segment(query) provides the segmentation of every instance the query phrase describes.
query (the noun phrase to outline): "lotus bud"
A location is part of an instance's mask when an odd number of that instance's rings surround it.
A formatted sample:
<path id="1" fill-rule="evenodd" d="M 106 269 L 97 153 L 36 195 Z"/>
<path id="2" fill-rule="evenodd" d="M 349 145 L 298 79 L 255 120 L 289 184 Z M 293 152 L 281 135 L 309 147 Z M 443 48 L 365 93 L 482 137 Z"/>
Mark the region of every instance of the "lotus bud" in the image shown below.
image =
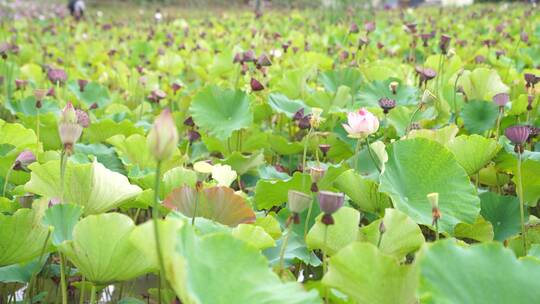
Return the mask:
<path id="1" fill-rule="evenodd" d="M 324 214 L 322 218 L 322 223 L 326 225 L 334 225 L 334 220 L 332 214 L 334 213 L 342 207 L 344 202 L 344 196 L 342 193 L 338 193 L 327 191 L 320 191 L 318 195 L 319 203 L 321 210 Z"/>
<path id="2" fill-rule="evenodd" d="M 523 31 L 520 34 L 520 40 L 525 43 L 528 43 L 529 39 L 529 37 L 527 33 Z"/>
<path id="3" fill-rule="evenodd" d="M 446 35 L 442 34 L 444 35 L 441 35 L 439 45 L 440 48 L 442 53 L 446 55 L 448 51 L 449 46 L 451 38 L 450 36 Z"/>
<path id="4" fill-rule="evenodd" d="M 386 231 L 386 227 L 383 220 L 381 220 L 381 221 L 378 228 L 379 232 L 381 235 L 385 233 Z"/>
<path id="5" fill-rule="evenodd" d="M 371 32 L 375 31 L 376 27 L 376 23 L 373 21 L 369 21 L 364 23 L 364 28 L 367 34 L 371 33 Z"/>
<path id="6" fill-rule="evenodd" d="M 240 65 L 243 61 L 243 57 L 241 53 L 236 53 L 233 59 L 233 63 L 240 63 Z"/>
<path id="7" fill-rule="evenodd" d="M 174 94 L 176 94 L 178 90 L 179 91 L 182 87 L 182 85 L 176 82 L 175 82 L 171 84 L 171 89 L 172 89 Z"/>
<path id="8" fill-rule="evenodd" d="M 68 155 L 73 151 L 73 147 L 76 142 L 80 137 L 84 128 L 78 123 L 78 117 L 76 112 L 71 102 L 68 102 L 62 111 L 59 123 L 59 132 L 60 138 L 65 150 Z"/>
<path id="9" fill-rule="evenodd" d="M 305 129 L 309 129 L 311 126 L 310 119 L 310 115 L 308 115 L 303 117 L 297 121 L 297 124 L 299 128 L 305 130 Z"/>
<path id="10" fill-rule="evenodd" d="M 15 161 L 13 166 L 13 170 L 20 171 L 27 171 L 27 166 L 36 161 L 36 158 L 33 152 L 29 150 L 23 150 L 17 157 Z"/>
<path id="11" fill-rule="evenodd" d="M 159 162 L 170 158 L 176 149 L 177 144 L 179 139 L 177 129 L 171 113 L 169 109 L 164 109 L 156 119 L 148 135 L 147 142 L 148 147 L 155 159 Z"/>
<path id="12" fill-rule="evenodd" d="M 291 212 L 296 213 L 298 214 L 303 212 L 304 210 L 308 208 L 312 201 L 312 199 L 310 195 L 294 190 L 289 190 L 288 193 L 288 207 Z"/>

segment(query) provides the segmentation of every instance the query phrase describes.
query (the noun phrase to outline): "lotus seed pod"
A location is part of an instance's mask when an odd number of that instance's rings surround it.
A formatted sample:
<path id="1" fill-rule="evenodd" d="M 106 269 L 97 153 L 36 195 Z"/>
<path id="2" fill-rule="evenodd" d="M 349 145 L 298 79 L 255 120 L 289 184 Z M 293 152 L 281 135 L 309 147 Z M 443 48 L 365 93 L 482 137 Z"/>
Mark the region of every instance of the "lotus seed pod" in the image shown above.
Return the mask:
<path id="1" fill-rule="evenodd" d="M 344 202 L 344 196 L 342 193 L 338 193 L 329 191 L 320 191 L 318 195 L 319 202 L 321 211 L 326 214 L 331 214 L 335 213 L 338 209 L 342 207 Z"/>
<path id="2" fill-rule="evenodd" d="M 296 213 L 300 213 L 304 211 L 304 210 L 308 208 L 312 201 L 312 197 L 307 194 L 294 190 L 289 190 L 288 193 L 288 207 L 291 212 Z"/>

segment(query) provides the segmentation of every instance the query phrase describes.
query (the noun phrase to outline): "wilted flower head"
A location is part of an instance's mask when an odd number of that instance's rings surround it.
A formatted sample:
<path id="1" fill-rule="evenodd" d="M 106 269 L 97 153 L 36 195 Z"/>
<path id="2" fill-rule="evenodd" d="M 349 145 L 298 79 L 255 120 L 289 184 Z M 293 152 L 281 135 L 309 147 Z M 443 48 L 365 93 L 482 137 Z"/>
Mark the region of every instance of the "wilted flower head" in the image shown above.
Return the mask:
<path id="1" fill-rule="evenodd" d="M 257 92 L 255 91 L 260 91 L 264 90 L 264 87 L 261 82 L 260 82 L 254 78 L 251 78 L 250 85 L 252 91 Z"/>
<path id="2" fill-rule="evenodd" d="M 350 24 L 349 28 L 349 32 L 352 33 L 357 33 L 359 32 L 359 28 L 357 24 L 353 22 L 353 23 Z"/>
<path id="3" fill-rule="evenodd" d="M 66 152 L 69 154 L 73 151 L 73 146 L 80 137 L 84 128 L 78 123 L 78 117 L 76 111 L 73 106 L 69 101 L 62 111 L 59 123 L 59 132 L 60 138 Z"/>
<path id="4" fill-rule="evenodd" d="M 364 23 L 364 28 L 365 30 L 368 34 L 372 32 L 376 29 L 376 23 L 373 21 L 368 21 Z"/>
<path id="5" fill-rule="evenodd" d="M 499 93 L 493 96 L 493 102 L 500 107 L 504 107 L 509 101 L 510 96 L 509 95 L 508 93 Z"/>
<path id="6" fill-rule="evenodd" d="M 147 144 L 152 154 L 157 161 L 161 161 L 166 160 L 171 157 L 175 150 L 179 139 L 177 129 L 171 113 L 169 109 L 164 109 L 157 118 L 156 118 L 147 138 Z"/>
<path id="7" fill-rule="evenodd" d="M 49 80 L 54 84 L 63 84 L 67 80 L 67 76 L 66 72 L 62 69 L 51 68 L 50 70 L 49 68 L 47 75 Z"/>
<path id="8" fill-rule="evenodd" d="M 449 48 L 451 37 L 447 35 L 443 34 L 440 38 L 439 46 L 443 54 L 447 54 Z"/>
<path id="9" fill-rule="evenodd" d="M 376 116 L 364 108 L 362 108 L 357 112 L 352 112 L 348 113 L 348 119 L 347 124 L 342 124 L 343 128 L 347 131 L 349 137 L 354 138 L 363 138 L 369 135 L 374 133 L 378 130 L 379 126 L 379 121 Z"/>
<path id="10" fill-rule="evenodd" d="M 248 50 L 242 54 L 242 62 L 255 62 L 256 60 L 255 52 L 252 50 Z"/>
<path id="11" fill-rule="evenodd" d="M 324 118 L 322 118 L 322 114 L 323 110 L 320 108 L 318 108 L 314 107 L 313 109 L 312 107 L 312 112 L 310 118 L 310 124 L 312 128 L 318 128 L 323 121 L 324 123 Z"/>
<path id="12" fill-rule="evenodd" d="M 16 90 L 24 90 L 26 87 L 28 83 L 28 81 L 19 79 L 17 79 L 15 80 Z"/>
<path id="13" fill-rule="evenodd" d="M 522 151 L 522 146 L 527 140 L 531 132 L 530 127 L 526 126 L 514 126 L 506 128 L 505 132 L 505 136 L 516 146 L 517 153 L 521 153 Z"/>
<path id="14" fill-rule="evenodd" d="M 392 110 L 396 105 L 396 103 L 394 99 L 392 99 L 385 97 L 383 97 L 379 99 L 379 105 L 383 110 L 384 114 L 388 114 L 390 110 Z"/>
<path id="15" fill-rule="evenodd" d="M 148 97 L 149 100 L 155 103 L 158 103 L 166 97 L 166 93 L 163 91 L 159 89 L 153 89 Z"/>
<path id="16" fill-rule="evenodd" d="M 78 80 L 79 90 L 80 92 L 84 92 L 85 90 L 86 85 L 88 84 L 88 80 L 80 79 Z"/>
<path id="17" fill-rule="evenodd" d="M 13 165 L 13 169 L 16 170 L 21 170 L 25 171 L 27 170 L 27 166 L 36 161 L 36 158 L 33 152 L 29 150 L 23 150 L 17 157 Z"/>
<path id="18" fill-rule="evenodd" d="M 324 213 L 322 221 L 325 225 L 330 225 L 334 224 L 334 219 L 333 221 L 332 214 L 334 213 L 342 207 L 344 202 L 344 196 L 342 193 L 338 193 L 329 191 L 320 191 L 318 194 L 318 198 L 321 211 Z"/>
<path id="19" fill-rule="evenodd" d="M 262 54 L 262 55 L 258 57 L 258 58 L 256 63 L 258 68 L 263 67 L 271 66 L 272 64 L 269 58 L 266 54 Z"/>
<path id="20" fill-rule="evenodd" d="M 88 127 L 90 123 L 90 119 L 87 113 L 84 111 L 80 109 L 76 109 L 77 121 L 77 123 L 83 127 L 83 128 L 87 128 Z"/>
<path id="21" fill-rule="evenodd" d="M 288 193 L 288 207 L 291 212 L 296 213 L 300 213 L 304 211 L 304 210 L 308 208 L 312 200 L 311 196 L 302 192 L 294 190 L 289 190 Z"/>

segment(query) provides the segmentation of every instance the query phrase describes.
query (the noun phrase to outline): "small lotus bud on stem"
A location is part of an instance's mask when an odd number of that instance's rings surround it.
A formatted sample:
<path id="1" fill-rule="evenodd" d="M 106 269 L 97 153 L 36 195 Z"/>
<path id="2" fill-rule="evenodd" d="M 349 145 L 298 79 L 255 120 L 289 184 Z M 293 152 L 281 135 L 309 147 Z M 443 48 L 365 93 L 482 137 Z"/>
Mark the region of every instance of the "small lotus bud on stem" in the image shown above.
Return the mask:
<path id="1" fill-rule="evenodd" d="M 155 159 L 159 162 L 170 158 L 176 149 L 176 146 L 178 142 L 178 133 L 171 113 L 169 109 L 164 109 L 156 119 L 152 128 L 149 133 L 147 140 L 147 145 Z"/>
<path id="2" fill-rule="evenodd" d="M 379 235 L 377 247 L 381 248 L 380 247 L 380 246 L 384 233 L 386 232 L 386 228 L 384 224 L 384 220 L 381 220 L 381 221 L 378 228 L 379 228 Z"/>
<path id="3" fill-rule="evenodd" d="M 64 108 L 61 115 L 59 123 L 59 135 L 65 151 L 67 155 L 71 155 L 73 151 L 73 147 L 76 142 L 80 137 L 84 127 L 79 124 L 79 117 L 71 102 L 68 102 Z"/>

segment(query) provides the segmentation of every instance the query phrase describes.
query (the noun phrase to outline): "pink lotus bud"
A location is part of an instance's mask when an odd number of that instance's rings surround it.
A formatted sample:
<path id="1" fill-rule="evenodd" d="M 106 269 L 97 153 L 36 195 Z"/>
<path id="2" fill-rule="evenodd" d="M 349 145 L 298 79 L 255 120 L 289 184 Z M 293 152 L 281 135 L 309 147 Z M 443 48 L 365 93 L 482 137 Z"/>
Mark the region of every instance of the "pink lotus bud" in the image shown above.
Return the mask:
<path id="1" fill-rule="evenodd" d="M 348 113 L 348 119 L 347 124 L 342 124 L 343 128 L 347 131 L 349 137 L 354 138 L 362 138 L 374 133 L 378 130 L 379 126 L 379 121 L 376 116 L 375 116 L 364 108 L 362 108 L 357 112 L 352 112 Z"/>
<path id="2" fill-rule="evenodd" d="M 154 124 L 147 137 L 147 144 L 156 161 L 162 161 L 171 157 L 175 150 L 179 139 L 178 132 L 171 113 L 169 109 L 164 109 L 159 116 L 155 119 Z"/>
<path id="3" fill-rule="evenodd" d="M 64 148 L 68 153 L 68 154 L 72 152 L 73 146 L 80 137 L 82 133 L 83 128 L 78 122 L 78 117 L 76 112 L 71 102 L 68 102 L 62 111 L 59 123 L 59 133 L 61 141 L 64 146 Z"/>
<path id="4" fill-rule="evenodd" d="M 36 161 L 36 158 L 32 151 L 28 150 L 23 150 L 17 157 L 14 163 L 13 168 L 14 170 L 19 171 L 25 171 L 27 170 L 27 166 Z"/>

